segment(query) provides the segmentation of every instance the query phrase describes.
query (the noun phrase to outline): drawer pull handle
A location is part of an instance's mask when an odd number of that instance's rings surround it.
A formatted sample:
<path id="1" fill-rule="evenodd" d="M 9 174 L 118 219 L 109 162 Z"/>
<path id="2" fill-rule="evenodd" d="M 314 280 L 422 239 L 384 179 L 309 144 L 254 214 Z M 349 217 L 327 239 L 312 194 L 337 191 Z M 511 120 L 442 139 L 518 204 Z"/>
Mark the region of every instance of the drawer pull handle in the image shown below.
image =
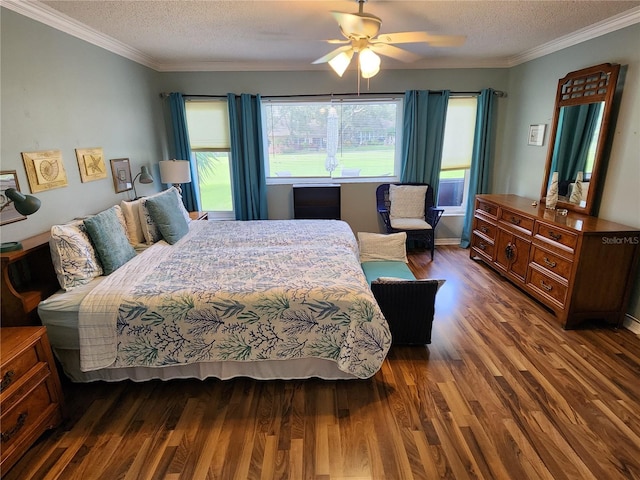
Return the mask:
<path id="1" fill-rule="evenodd" d="M 552 231 L 549 231 L 549 235 L 553 240 L 558 241 L 561 239 L 562 235 L 563 234 L 556 233 Z"/>
<path id="2" fill-rule="evenodd" d="M 483 226 L 480 228 L 481 232 L 482 232 L 486 234 L 489 231 L 487 227 Z"/>
<path id="3" fill-rule="evenodd" d="M 28 414 L 27 412 L 22 412 L 19 416 L 15 425 L 11 429 L 6 432 L 2 432 L 0 435 L 1 442 L 6 442 L 10 440 L 24 425 Z"/>
<path id="4" fill-rule="evenodd" d="M 0 392 L 1 392 L 11 384 L 13 380 L 15 373 L 13 370 L 9 370 L 4 374 L 1 382 L 0 383 Z"/>
<path id="5" fill-rule="evenodd" d="M 553 268 L 558 264 L 555 262 L 551 261 L 546 257 L 544 257 L 544 261 L 547 266 L 551 268 Z"/>
<path id="6" fill-rule="evenodd" d="M 478 249 L 479 248 L 484 251 L 485 249 L 486 251 L 487 245 L 482 242 L 481 241 L 478 245 Z"/>
<path id="7" fill-rule="evenodd" d="M 542 288 L 550 292 L 552 289 L 553 288 L 552 285 L 546 284 L 542 279 L 540 282 Z"/>
<path id="8" fill-rule="evenodd" d="M 508 260 L 512 260 L 515 256 L 515 248 L 513 244 L 509 243 L 508 243 L 505 248 L 505 255 Z"/>
<path id="9" fill-rule="evenodd" d="M 519 226 L 521 222 L 521 219 L 517 218 L 513 216 L 512 215 L 510 220 L 514 225 Z"/>

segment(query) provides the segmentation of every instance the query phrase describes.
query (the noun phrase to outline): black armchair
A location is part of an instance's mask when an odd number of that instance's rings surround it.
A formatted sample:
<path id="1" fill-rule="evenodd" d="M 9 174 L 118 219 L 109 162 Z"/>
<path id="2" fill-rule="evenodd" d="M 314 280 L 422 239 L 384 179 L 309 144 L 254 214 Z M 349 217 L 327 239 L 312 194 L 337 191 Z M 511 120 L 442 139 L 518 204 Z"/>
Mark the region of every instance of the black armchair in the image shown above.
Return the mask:
<path id="1" fill-rule="evenodd" d="M 422 243 L 431 251 L 431 259 L 433 260 L 435 245 L 435 230 L 445 209 L 435 207 L 433 189 L 429 184 L 413 183 L 398 183 L 394 185 L 415 185 L 428 186 L 425 197 L 425 215 L 424 219 L 417 219 L 416 225 L 402 228 L 390 217 L 391 205 L 389 197 L 390 184 L 386 183 L 378 186 L 376 191 L 377 209 L 382 219 L 386 233 L 391 233 L 406 232 L 407 236 L 407 245 L 414 244 L 417 242 Z"/>

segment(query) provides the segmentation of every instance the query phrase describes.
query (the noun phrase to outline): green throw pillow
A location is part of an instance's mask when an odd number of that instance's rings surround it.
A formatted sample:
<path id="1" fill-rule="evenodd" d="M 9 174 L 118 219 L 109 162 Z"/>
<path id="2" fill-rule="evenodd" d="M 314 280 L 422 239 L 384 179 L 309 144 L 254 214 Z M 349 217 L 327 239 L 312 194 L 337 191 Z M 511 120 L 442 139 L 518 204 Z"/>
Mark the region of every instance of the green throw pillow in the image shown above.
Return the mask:
<path id="1" fill-rule="evenodd" d="M 151 218 L 158 228 L 164 240 L 170 244 L 174 244 L 189 232 L 189 227 L 180 207 L 180 200 L 174 191 L 168 190 L 166 194 L 157 195 L 147 198 L 145 204 Z"/>
<path id="2" fill-rule="evenodd" d="M 108 275 L 117 269 L 132 258 L 136 256 L 136 252 L 130 244 L 127 236 L 118 218 L 116 211 L 116 206 L 84 220 L 84 224 L 87 232 L 94 246 L 99 259 L 103 267 L 104 275 Z"/>

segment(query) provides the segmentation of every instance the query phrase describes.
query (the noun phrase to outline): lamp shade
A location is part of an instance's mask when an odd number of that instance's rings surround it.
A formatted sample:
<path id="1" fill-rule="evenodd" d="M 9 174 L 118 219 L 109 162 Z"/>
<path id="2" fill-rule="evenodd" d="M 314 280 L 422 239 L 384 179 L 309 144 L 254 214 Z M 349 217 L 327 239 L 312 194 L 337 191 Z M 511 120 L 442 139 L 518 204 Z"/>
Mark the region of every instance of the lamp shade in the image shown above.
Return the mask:
<path id="1" fill-rule="evenodd" d="M 381 62 L 380 57 L 369 48 L 365 48 L 359 53 L 360 67 L 361 73 L 363 78 L 370 78 L 376 75 L 380 70 L 380 64 Z"/>
<path id="2" fill-rule="evenodd" d="M 159 162 L 161 181 L 166 184 L 179 184 L 191 182 L 190 167 L 190 162 L 186 160 L 164 160 Z"/>
<path id="3" fill-rule="evenodd" d="M 153 178 L 149 172 L 147 167 L 142 165 L 141 170 L 139 176 L 139 182 L 143 184 L 149 184 L 154 182 Z"/>
<path id="4" fill-rule="evenodd" d="M 39 210 L 41 202 L 38 198 L 31 195 L 25 195 L 13 188 L 8 188 L 5 192 L 6 197 L 13 201 L 16 211 L 21 214 L 27 216 L 32 214 Z"/>
<path id="5" fill-rule="evenodd" d="M 351 60 L 353 56 L 353 50 L 349 50 L 349 51 L 341 53 L 328 62 L 332 69 L 341 77 L 342 77 Z"/>

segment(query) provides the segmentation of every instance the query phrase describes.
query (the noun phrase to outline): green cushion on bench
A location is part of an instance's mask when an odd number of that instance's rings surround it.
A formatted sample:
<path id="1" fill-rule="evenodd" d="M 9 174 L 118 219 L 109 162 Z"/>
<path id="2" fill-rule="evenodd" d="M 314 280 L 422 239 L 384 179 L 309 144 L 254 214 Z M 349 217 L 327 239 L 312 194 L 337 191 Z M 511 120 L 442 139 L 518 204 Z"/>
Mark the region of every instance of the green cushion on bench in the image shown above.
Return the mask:
<path id="1" fill-rule="evenodd" d="M 398 261 L 370 261 L 366 262 L 362 262 L 362 268 L 369 284 L 373 281 L 380 277 L 393 277 L 408 280 L 415 280 L 415 277 L 406 263 Z"/>

